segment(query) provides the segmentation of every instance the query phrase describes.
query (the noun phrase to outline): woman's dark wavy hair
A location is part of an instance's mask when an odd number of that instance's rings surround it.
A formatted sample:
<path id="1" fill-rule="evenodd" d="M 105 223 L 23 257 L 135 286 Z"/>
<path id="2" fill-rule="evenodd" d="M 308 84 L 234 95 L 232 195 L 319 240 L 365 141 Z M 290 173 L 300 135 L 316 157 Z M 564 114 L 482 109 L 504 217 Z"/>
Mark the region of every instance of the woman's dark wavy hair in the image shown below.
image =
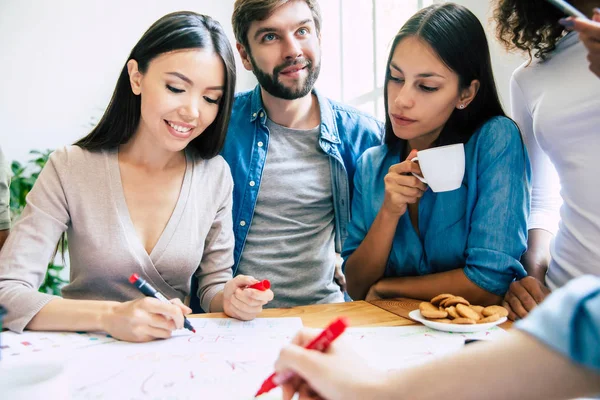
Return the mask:
<path id="1" fill-rule="evenodd" d="M 139 72 L 145 73 L 151 61 L 159 55 L 177 50 L 194 49 L 207 49 L 220 56 L 225 66 L 225 87 L 216 118 L 205 130 L 202 134 L 190 142 L 189 146 L 196 149 L 199 155 L 204 158 L 215 157 L 222 149 L 228 127 L 234 97 L 236 74 L 234 55 L 228 39 L 221 25 L 211 17 L 186 11 L 167 14 L 154 23 L 143 35 L 131 52 L 127 60 L 137 60 Z M 108 107 L 97 126 L 86 136 L 74 144 L 91 151 L 115 148 L 129 141 L 135 132 L 141 118 L 141 98 L 132 92 L 126 63 L 124 64 Z"/>
<path id="2" fill-rule="evenodd" d="M 520 50 L 526 52 L 531 60 L 535 57 L 544 60 L 555 49 L 557 41 L 563 36 L 564 28 L 557 22 L 560 18 L 566 16 L 545 0 L 499 0 L 494 11 L 494 19 L 496 23 L 496 34 L 499 41 L 509 50 Z"/>
<path id="3" fill-rule="evenodd" d="M 384 87 L 385 120 L 385 143 L 391 146 L 398 146 L 404 141 L 394 135 L 388 111 L 388 84 L 390 77 L 389 67 L 396 47 L 404 38 L 416 37 L 428 44 L 446 66 L 459 76 L 459 91 L 468 87 L 474 79 L 480 82 L 478 93 L 468 107 L 462 110 L 455 109 L 446 123 L 434 145 L 444 145 L 458 143 L 466 143 L 479 127 L 494 116 L 505 116 L 497 91 L 493 75 L 488 44 L 484 29 L 476 16 L 465 7 L 452 3 L 445 3 L 429 6 L 419 11 L 408 20 L 395 37 L 390 50 Z"/>

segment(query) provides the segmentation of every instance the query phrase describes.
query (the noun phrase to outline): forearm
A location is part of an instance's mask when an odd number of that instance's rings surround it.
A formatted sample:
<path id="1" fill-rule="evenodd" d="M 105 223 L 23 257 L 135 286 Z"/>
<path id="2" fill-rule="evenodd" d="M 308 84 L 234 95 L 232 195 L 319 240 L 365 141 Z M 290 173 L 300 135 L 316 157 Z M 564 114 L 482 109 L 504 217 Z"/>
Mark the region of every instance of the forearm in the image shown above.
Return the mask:
<path id="1" fill-rule="evenodd" d="M 208 312 L 224 312 L 223 301 L 224 296 L 224 292 L 225 291 L 221 290 L 214 296 L 210 303 L 210 308 Z"/>
<path id="2" fill-rule="evenodd" d="M 473 345 L 454 355 L 411 369 L 390 373 L 376 398 L 387 399 L 403 399 L 424 400 L 444 398 L 450 393 L 452 398 L 480 400 L 484 398 L 489 400 L 514 398 L 523 400 L 532 399 L 564 399 L 587 396 L 600 392 L 600 376 L 575 364 L 524 333 L 514 330 L 505 337 L 490 343 Z"/>
<path id="3" fill-rule="evenodd" d="M 500 304 L 502 298 L 481 288 L 467 278 L 462 268 L 449 271 L 421 276 L 409 277 L 395 277 L 383 279 L 378 282 L 375 287 L 375 291 L 378 296 L 383 298 L 404 297 L 424 300 L 428 300 L 442 293 L 449 293 L 463 297 L 473 304 L 482 305 Z"/>
<path id="4" fill-rule="evenodd" d="M 351 297 L 356 300 L 364 299 L 371 286 L 383 276 L 390 252 L 399 217 L 387 214 L 383 209 L 380 210 L 368 232 L 361 244 L 352 254 L 348 259 L 345 266 L 345 270 L 348 292 Z"/>
<path id="5" fill-rule="evenodd" d="M 36 314 L 25 328 L 32 330 L 49 331 L 105 331 L 106 321 L 114 311 L 114 307 L 121 303 L 109 301 L 79 300 L 62 299 L 58 298 L 50 301 Z"/>
<path id="6" fill-rule="evenodd" d="M 550 243 L 553 237 L 553 234 L 543 229 L 532 229 L 528 231 L 528 242 L 527 251 L 521 256 L 521 261 L 529 276 L 534 277 L 544 284 L 550 258 Z"/>
<path id="7" fill-rule="evenodd" d="M 0 230 L 0 251 L 4 245 L 4 244 L 8 237 L 10 230 L 6 229 L 8 230 Z"/>

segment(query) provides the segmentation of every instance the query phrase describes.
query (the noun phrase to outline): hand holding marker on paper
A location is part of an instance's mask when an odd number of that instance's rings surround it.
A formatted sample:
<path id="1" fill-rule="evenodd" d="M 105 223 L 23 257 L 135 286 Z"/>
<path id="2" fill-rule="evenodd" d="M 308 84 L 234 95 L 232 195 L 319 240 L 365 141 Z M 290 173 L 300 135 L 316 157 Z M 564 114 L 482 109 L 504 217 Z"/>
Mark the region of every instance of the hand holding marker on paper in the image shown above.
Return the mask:
<path id="1" fill-rule="evenodd" d="M 306 349 L 320 351 L 325 351 L 331 344 L 335 340 L 343 333 L 348 326 L 348 320 L 342 317 L 335 320 L 305 347 Z M 268 392 L 278 386 L 284 383 L 291 378 L 292 374 L 285 375 L 273 373 L 263 383 L 255 396 L 256 397 Z"/>
<path id="2" fill-rule="evenodd" d="M 170 301 L 163 295 L 155 289 L 146 281 L 134 273 L 130 276 L 129 281 L 145 295 L 149 297 L 153 297 L 165 303 L 170 303 Z M 188 319 L 184 317 L 184 327 L 196 334 L 196 331 L 191 324 Z"/>

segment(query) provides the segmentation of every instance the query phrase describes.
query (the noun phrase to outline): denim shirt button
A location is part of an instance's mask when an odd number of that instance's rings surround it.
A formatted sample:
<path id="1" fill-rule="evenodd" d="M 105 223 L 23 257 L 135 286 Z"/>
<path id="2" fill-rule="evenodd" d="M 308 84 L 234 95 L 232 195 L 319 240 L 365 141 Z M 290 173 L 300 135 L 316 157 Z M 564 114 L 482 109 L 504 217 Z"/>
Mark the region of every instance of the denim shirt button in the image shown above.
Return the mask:
<path id="1" fill-rule="evenodd" d="M 263 143 L 264 142 L 260 141 L 257 143 L 258 147 L 263 147 Z"/>
<path id="2" fill-rule="evenodd" d="M 249 184 L 252 188 L 253 187 L 255 186 L 255 181 L 250 181 Z"/>
<path id="3" fill-rule="evenodd" d="M 261 117 L 262 118 L 264 114 L 263 112 L 260 112 L 259 117 Z"/>
<path id="4" fill-rule="evenodd" d="M 244 227 L 246 224 L 247 223 L 243 220 L 240 222 L 240 226 Z"/>
<path id="5" fill-rule="evenodd" d="M 255 116 L 258 114 L 254 113 L 252 115 L 253 117 L 257 117 Z"/>

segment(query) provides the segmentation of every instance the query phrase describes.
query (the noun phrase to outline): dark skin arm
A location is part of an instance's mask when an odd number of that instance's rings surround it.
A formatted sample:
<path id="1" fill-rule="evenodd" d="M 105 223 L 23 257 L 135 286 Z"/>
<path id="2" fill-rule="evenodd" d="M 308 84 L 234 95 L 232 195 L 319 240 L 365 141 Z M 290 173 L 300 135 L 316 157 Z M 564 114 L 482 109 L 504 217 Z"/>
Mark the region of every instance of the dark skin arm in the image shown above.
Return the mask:
<path id="1" fill-rule="evenodd" d="M 553 234 L 543 229 L 532 229 L 528 231 L 528 241 L 527 250 L 521 258 L 521 262 L 527 272 L 528 276 L 534 277 L 541 282 L 544 282 L 550 260 L 550 254 L 549 249 Z"/>
<path id="2" fill-rule="evenodd" d="M 553 236 L 550 232 L 540 229 L 533 229 L 528 232 L 528 251 L 522 255 L 521 261 L 527 272 L 528 276 L 518 281 L 513 282 L 506 294 L 502 305 L 509 310 L 509 319 L 514 321 L 523 318 L 548 296 L 550 291 L 545 285 L 545 277 L 550 259 L 549 248 Z"/>
<path id="3" fill-rule="evenodd" d="M 463 297 L 473 304 L 483 305 L 483 306 L 500 304 L 502 297 L 489 292 L 481 288 L 468 279 L 462 268 L 449 271 L 422 276 L 408 277 L 395 277 L 382 279 L 372 286 L 367 296 L 367 300 L 379 298 L 385 298 L 404 297 L 425 300 L 427 301 L 441 293 L 450 293 Z"/>
<path id="4" fill-rule="evenodd" d="M 8 237 L 10 230 L 0 230 L 0 251 Z"/>

